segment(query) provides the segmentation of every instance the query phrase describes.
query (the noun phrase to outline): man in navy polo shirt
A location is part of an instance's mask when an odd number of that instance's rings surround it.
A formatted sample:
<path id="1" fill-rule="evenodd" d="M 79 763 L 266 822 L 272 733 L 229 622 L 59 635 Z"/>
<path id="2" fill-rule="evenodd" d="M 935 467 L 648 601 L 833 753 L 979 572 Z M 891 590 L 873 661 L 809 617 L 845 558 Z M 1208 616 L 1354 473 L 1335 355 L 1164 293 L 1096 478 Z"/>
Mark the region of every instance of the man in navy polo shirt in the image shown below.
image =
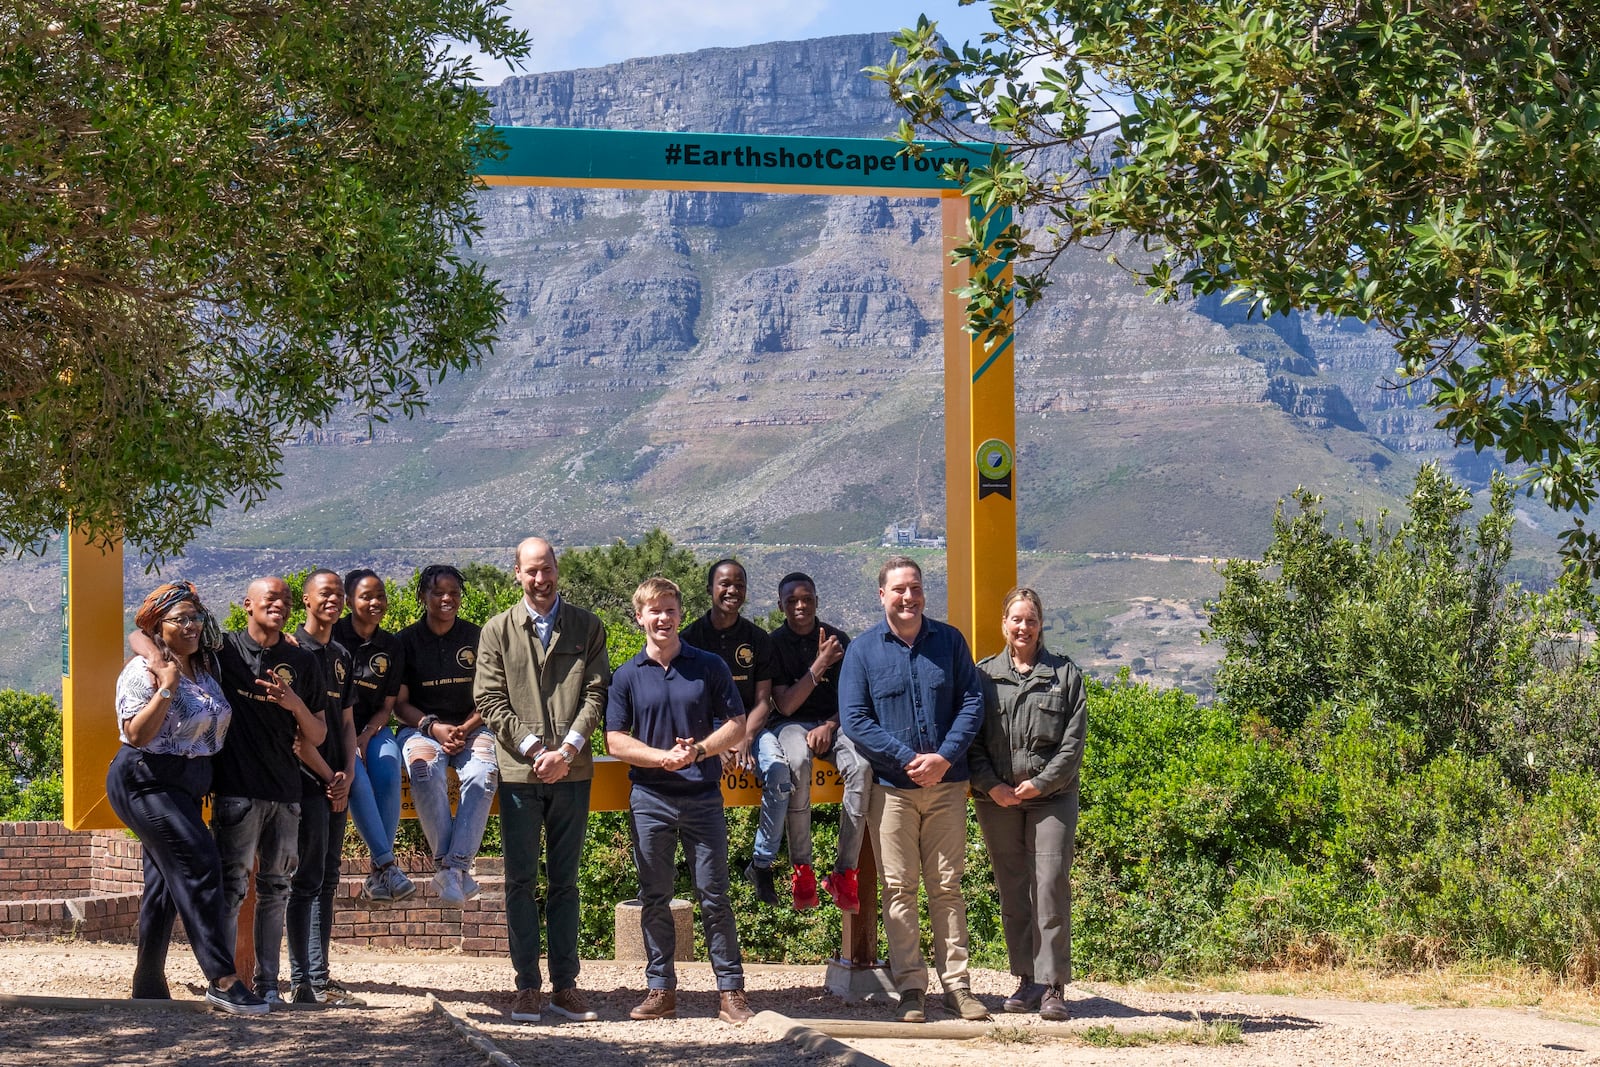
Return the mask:
<path id="1" fill-rule="evenodd" d="M 652 578 L 638 586 L 632 601 L 636 619 L 645 633 L 645 649 L 615 671 L 605 711 L 607 752 L 632 766 L 630 808 L 641 905 L 641 927 L 647 958 L 647 997 L 629 1013 L 636 1020 L 675 1018 L 675 930 L 670 908 L 675 878 L 675 856 L 680 840 L 690 864 L 712 967 L 721 994 L 719 1019 L 738 1024 L 750 1020 L 734 917 L 729 898 L 727 827 L 723 811 L 720 752 L 733 748 L 744 734 L 744 711 L 729 670 L 719 657 L 682 642 L 678 632 L 683 613 L 679 588 L 664 578 Z"/>
<path id="2" fill-rule="evenodd" d="M 839 702 L 843 732 L 874 768 L 868 823 L 884 886 L 884 927 L 889 946 L 891 977 L 900 993 L 899 1018 L 923 1023 L 928 974 L 919 943 L 918 882 L 926 886 L 934 952 L 948 1008 L 967 1019 L 987 1018 L 988 1010 L 970 991 L 966 906 L 960 890 L 965 861 L 968 778 L 967 751 L 982 725 L 984 709 L 980 677 L 964 637 L 953 626 L 923 617 L 925 602 L 920 566 L 908 557 L 894 556 L 880 568 L 879 594 L 886 618 L 848 644 L 839 678 Z"/>

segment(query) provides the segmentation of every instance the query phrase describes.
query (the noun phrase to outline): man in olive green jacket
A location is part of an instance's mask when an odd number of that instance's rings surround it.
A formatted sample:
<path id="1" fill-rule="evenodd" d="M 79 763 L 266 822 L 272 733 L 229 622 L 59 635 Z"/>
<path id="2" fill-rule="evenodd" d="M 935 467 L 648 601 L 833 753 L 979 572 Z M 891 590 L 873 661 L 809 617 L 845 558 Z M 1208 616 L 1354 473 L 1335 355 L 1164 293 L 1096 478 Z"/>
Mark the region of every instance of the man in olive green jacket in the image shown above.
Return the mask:
<path id="1" fill-rule="evenodd" d="M 500 773 L 499 798 L 504 854 L 509 945 L 517 983 L 511 1016 L 514 1021 L 539 1022 L 544 1010 L 582 1022 L 597 1018 L 577 989 L 579 916 L 578 869 L 586 833 L 593 766 L 590 738 L 602 722 L 610 676 L 604 625 L 595 615 L 560 598 L 554 548 L 542 538 L 527 538 L 517 548 L 515 574 L 526 595 L 520 603 L 490 619 L 481 631 L 474 685 L 475 707 L 495 735 Z M 546 843 L 547 904 L 542 922 L 536 892 L 542 835 Z M 548 1001 L 542 991 L 539 964 L 542 934 L 546 929 L 551 991 Z"/>

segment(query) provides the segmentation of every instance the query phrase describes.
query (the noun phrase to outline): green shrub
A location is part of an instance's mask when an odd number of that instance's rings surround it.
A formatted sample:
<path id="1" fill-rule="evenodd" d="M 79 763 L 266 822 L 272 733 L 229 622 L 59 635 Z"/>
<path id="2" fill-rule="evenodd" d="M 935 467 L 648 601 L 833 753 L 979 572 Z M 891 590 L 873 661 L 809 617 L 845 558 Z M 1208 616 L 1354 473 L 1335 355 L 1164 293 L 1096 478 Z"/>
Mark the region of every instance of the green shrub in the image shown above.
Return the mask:
<path id="1" fill-rule="evenodd" d="M 6 689 L 0 691 L 0 821 L 58 821 L 63 815 L 63 749 L 62 712 L 51 696 Z"/>

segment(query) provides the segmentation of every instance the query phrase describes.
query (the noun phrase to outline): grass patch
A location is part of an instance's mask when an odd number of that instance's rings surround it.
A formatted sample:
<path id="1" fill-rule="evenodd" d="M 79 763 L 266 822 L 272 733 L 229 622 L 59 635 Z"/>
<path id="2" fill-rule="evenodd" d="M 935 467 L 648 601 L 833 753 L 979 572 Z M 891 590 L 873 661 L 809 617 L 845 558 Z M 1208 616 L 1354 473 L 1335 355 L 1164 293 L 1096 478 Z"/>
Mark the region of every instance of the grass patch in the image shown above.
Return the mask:
<path id="1" fill-rule="evenodd" d="M 1076 1034 L 1082 1043 L 1094 1047 L 1117 1048 L 1164 1044 L 1219 1046 L 1243 1044 L 1242 1028 L 1238 1022 L 1230 1020 L 1199 1021 L 1180 1027 L 1157 1029 L 1120 1029 L 1112 1024 L 1088 1027 Z"/>
<path id="2" fill-rule="evenodd" d="M 985 1037 L 992 1042 L 999 1044 L 1031 1045 L 1038 1043 L 1039 1037 L 1026 1027 L 1014 1026 L 993 1026 Z"/>
<path id="3" fill-rule="evenodd" d="M 1406 1004 L 1418 1008 L 1533 1008 L 1544 1017 L 1600 1027 L 1600 999 L 1594 987 L 1509 964 L 1486 961 L 1467 961 L 1429 970 L 1397 971 L 1356 965 L 1231 972 L 1192 979 L 1152 978 L 1136 983 L 1134 987 L 1153 992 L 1220 992 Z"/>

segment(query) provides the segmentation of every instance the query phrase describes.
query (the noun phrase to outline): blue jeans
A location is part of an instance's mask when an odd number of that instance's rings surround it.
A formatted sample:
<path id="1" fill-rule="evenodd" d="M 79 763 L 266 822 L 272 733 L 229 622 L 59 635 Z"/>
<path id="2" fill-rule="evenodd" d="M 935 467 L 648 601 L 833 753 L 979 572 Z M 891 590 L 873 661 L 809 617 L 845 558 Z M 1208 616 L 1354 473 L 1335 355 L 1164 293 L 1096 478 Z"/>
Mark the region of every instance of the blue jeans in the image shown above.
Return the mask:
<path id="1" fill-rule="evenodd" d="M 719 991 L 743 989 L 744 981 L 735 921 L 729 898 L 727 827 L 720 788 L 683 796 L 666 794 L 635 783 L 630 796 L 630 823 L 639 878 L 642 936 L 646 952 L 647 986 L 652 989 L 675 989 L 675 928 L 670 908 L 675 884 L 677 847 L 681 840 L 700 907 L 702 926 Z"/>
<path id="2" fill-rule="evenodd" d="M 437 742 L 408 727 L 399 739 L 411 784 L 411 799 L 438 868 L 452 868 L 464 872 L 469 870 L 478 852 L 498 783 L 498 767 L 493 734 L 486 726 L 474 732 L 461 752 L 449 756 Z M 459 803 L 452 817 L 446 768 L 455 769 L 459 783 Z"/>
<path id="3" fill-rule="evenodd" d="M 238 911 L 246 895 L 251 864 L 259 858 L 255 882 L 257 898 L 254 922 L 255 973 L 253 982 L 258 992 L 277 987 L 280 951 L 284 936 L 285 913 L 293 876 L 298 864 L 299 803 L 217 795 L 213 804 L 212 827 L 222 862 L 224 895 L 228 919 L 225 928 L 229 955 L 236 949 Z"/>
<path id="4" fill-rule="evenodd" d="M 814 778 L 813 755 L 806 742 L 806 734 L 820 723 L 784 720 L 760 733 L 757 740 L 757 770 L 764 789 L 753 853 L 756 867 L 772 867 L 787 825 L 790 863 L 813 865 L 811 822 L 811 791 Z M 871 768 L 846 737 L 835 729 L 833 747 L 827 754 L 838 770 L 843 790 L 838 850 L 833 869 L 837 871 L 854 870 L 858 865 L 860 849 L 866 830 L 866 814 L 871 785 Z"/>
<path id="5" fill-rule="evenodd" d="M 298 841 L 301 860 L 292 882 L 286 917 L 291 985 L 309 984 L 315 989 L 324 989 L 329 979 L 329 947 L 348 811 L 333 812 L 326 794 L 303 797 Z"/>
<path id="6" fill-rule="evenodd" d="M 374 868 L 395 861 L 394 844 L 400 820 L 401 804 L 401 749 L 392 730 L 384 726 L 369 740 L 363 759 L 357 759 L 349 799 L 349 814 L 370 853 Z"/>
<path id="7" fill-rule="evenodd" d="M 552 991 L 576 988 L 580 967 L 578 949 L 580 918 L 578 877 L 589 812 L 590 781 L 563 781 L 553 783 L 502 783 L 499 789 L 505 872 L 506 917 L 510 951 L 518 989 L 541 989 L 539 959 L 543 929 L 548 923 L 548 960 Z M 547 888 L 541 905 L 538 878 L 541 857 L 545 859 Z"/>

